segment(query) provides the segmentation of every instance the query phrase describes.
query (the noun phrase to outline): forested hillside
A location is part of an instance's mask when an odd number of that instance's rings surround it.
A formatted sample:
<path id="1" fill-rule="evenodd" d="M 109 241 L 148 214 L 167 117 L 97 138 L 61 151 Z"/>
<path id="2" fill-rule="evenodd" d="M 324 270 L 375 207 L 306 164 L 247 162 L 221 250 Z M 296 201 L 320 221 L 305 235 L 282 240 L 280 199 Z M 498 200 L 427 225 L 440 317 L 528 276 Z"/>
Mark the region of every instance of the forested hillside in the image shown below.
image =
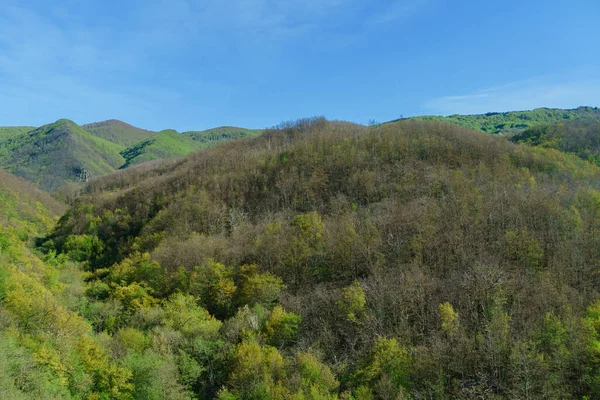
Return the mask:
<path id="1" fill-rule="evenodd" d="M 9 127 L 0 127 L 0 140 L 2 140 L 15 136 L 28 132 L 35 129 L 35 127 L 21 126 L 11 126 Z"/>
<path id="2" fill-rule="evenodd" d="M 215 128 L 205 131 L 194 131 L 179 133 L 173 130 L 154 132 L 138 128 L 118 120 L 111 120 L 79 126 L 71 120 L 62 119 L 39 128 L 27 127 L 0 127 L 0 167 L 34 183 L 44 190 L 60 193 L 61 197 L 69 197 L 90 178 L 104 175 L 118 169 L 153 160 L 182 157 L 200 148 L 210 147 L 229 140 L 258 136 L 261 131 L 230 127 Z"/>
<path id="3" fill-rule="evenodd" d="M 87 124 L 82 126 L 82 128 L 94 135 L 123 146 L 130 146 L 151 136 L 156 132 L 154 132 L 138 128 L 121 121 L 112 119 L 105 121 Z"/>
<path id="4" fill-rule="evenodd" d="M 600 121 L 592 120 L 574 120 L 548 125 L 541 125 L 530 128 L 523 132 L 512 137 L 510 140 L 516 143 L 521 143 L 548 148 L 553 148 L 568 153 L 574 154 L 583 159 L 592 162 L 597 165 L 600 165 Z"/>
<path id="5" fill-rule="evenodd" d="M 130 371 L 109 359 L 109 353 L 102 348 L 90 322 L 86 321 L 78 312 L 85 303 L 85 286 L 80 265 L 51 252 L 44 256 L 30 248 L 36 236 L 45 234 L 56 223 L 56 218 L 65 211 L 66 207 L 32 185 L 32 184 L 0 170 L 0 275 L 0 398 L 14 400 L 26 399 L 131 398 Z"/>
<path id="6" fill-rule="evenodd" d="M 22 134 L 14 136 L 0 142 L 0 167 L 32 182 L 46 190 L 56 190 L 68 181 L 85 181 L 86 174 L 90 176 L 102 175 L 112 171 L 124 163 L 124 159 L 118 153 L 123 148 L 116 144 L 101 138 L 92 135 L 70 120 L 63 119 L 56 122 Z"/>
<path id="7" fill-rule="evenodd" d="M 91 324 L 94 334 L 78 333 L 76 355 L 81 369 L 70 370 L 59 343 L 54 358 L 32 357 L 32 363 L 51 370 L 47 375 L 74 397 L 91 394 L 97 398 L 300 399 L 563 399 L 600 397 L 600 305 L 598 270 L 600 263 L 600 167 L 554 149 L 514 144 L 505 139 L 438 122 L 407 121 L 367 127 L 317 118 L 282 125 L 254 139 L 244 139 L 197 151 L 183 159 L 133 167 L 93 180 L 51 234 L 38 242 L 50 256 L 81 263 L 86 283 L 74 309 Z M 17 321 L 15 336 L 58 328 L 36 320 Z"/>
<path id="8" fill-rule="evenodd" d="M 531 111 L 497 112 L 475 115 L 451 115 L 446 117 L 436 116 L 422 116 L 412 118 L 418 120 L 433 120 L 451 123 L 471 129 L 480 130 L 487 133 L 497 134 L 512 135 L 537 125 L 544 125 L 571 120 L 593 120 L 600 121 L 600 109 L 593 107 L 580 107 L 572 110 L 540 108 Z"/>

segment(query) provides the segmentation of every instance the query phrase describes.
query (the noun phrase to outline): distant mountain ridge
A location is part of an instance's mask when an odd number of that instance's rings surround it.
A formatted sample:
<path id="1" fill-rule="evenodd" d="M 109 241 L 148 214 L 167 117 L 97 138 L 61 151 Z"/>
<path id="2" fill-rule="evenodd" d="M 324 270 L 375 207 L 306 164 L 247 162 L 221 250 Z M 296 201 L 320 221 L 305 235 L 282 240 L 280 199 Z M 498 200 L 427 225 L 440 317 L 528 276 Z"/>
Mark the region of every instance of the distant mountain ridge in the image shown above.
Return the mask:
<path id="1" fill-rule="evenodd" d="M 39 128 L 24 126 L 0 127 L 0 167 L 34 183 L 44 190 L 55 191 L 67 184 L 79 185 L 92 178 L 149 161 L 182 157 L 202 148 L 211 147 L 227 141 L 260 136 L 264 131 L 239 127 L 226 126 L 200 131 L 188 131 L 181 133 L 174 130 L 164 130 L 157 132 L 136 127 L 120 120 L 113 119 L 81 125 L 66 119 L 62 119 Z M 412 120 L 440 121 L 493 134 L 513 136 L 535 127 L 570 121 L 600 121 L 600 109 L 593 107 L 581 107 L 571 110 L 540 108 L 528 111 L 496 112 L 475 115 L 421 116 L 408 118 Z"/>
<path id="2" fill-rule="evenodd" d="M 45 125 L 32 131 L 12 137 L 0 142 L 0 167 L 8 171 L 33 182 L 41 188 L 47 190 L 56 190 L 67 181 L 85 180 L 85 177 L 102 175 L 110 172 L 122 165 L 124 159 L 120 156 L 121 146 L 91 134 L 70 120 L 62 119 L 52 124 Z"/>
<path id="3" fill-rule="evenodd" d="M 600 120 L 600 109 L 596 107 L 589 107 L 583 106 L 573 109 L 539 108 L 527 111 L 495 112 L 491 112 L 483 114 L 439 116 L 419 116 L 409 118 L 415 120 L 434 120 L 451 123 L 457 125 L 467 128 L 482 131 L 487 133 L 509 135 L 515 134 L 537 125 L 544 124 L 549 124 L 567 120 L 588 119 Z"/>
<path id="4" fill-rule="evenodd" d="M 156 132 L 139 128 L 119 120 L 113 119 L 82 125 L 82 128 L 94 135 L 110 141 L 119 145 L 130 146 L 155 134 Z"/>
<path id="5" fill-rule="evenodd" d="M 139 142 L 120 153 L 127 161 L 123 168 L 148 161 L 159 159 L 181 157 L 199 149 L 216 145 L 225 141 L 239 139 L 247 137 L 255 137 L 260 135 L 261 131 L 235 127 L 220 127 L 202 131 L 191 131 L 180 133 L 173 130 L 163 130 L 144 140 Z"/>
<path id="6" fill-rule="evenodd" d="M 180 133 L 174 130 L 165 130 L 158 132 L 142 129 L 115 119 L 81 125 L 67 119 L 63 119 L 40 127 L 0 127 L 0 168 L 32 182 L 44 190 L 56 191 L 68 183 L 81 184 L 92 178 L 104 175 L 113 171 L 148 161 L 182 157 L 201 148 L 213 146 L 225 141 L 248 137 L 258 136 L 262 131 L 233 127 L 222 127 L 201 131 L 191 131 Z"/>

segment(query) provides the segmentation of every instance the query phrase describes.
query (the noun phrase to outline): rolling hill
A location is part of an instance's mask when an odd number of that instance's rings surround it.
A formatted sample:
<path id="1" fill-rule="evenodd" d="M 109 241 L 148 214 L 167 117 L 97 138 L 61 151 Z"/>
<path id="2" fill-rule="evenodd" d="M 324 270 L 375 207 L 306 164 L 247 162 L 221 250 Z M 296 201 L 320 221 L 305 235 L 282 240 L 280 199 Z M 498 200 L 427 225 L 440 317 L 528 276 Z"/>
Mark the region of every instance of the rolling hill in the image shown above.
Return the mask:
<path id="1" fill-rule="evenodd" d="M 259 135 L 260 131 L 229 127 L 216 128 L 205 131 L 193 131 L 182 133 L 171 130 L 156 132 L 141 129 L 117 120 L 111 120 L 80 126 L 69 120 L 64 119 L 38 128 L 26 127 L 0 127 L 0 167 L 34 183 L 44 190 L 55 191 L 67 184 L 80 184 L 90 178 L 97 177 L 118 169 L 152 160 L 181 157 L 201 148 L 213 146 L 225 141 Z"/>
<path id="2" fill-rule="evenodd" d="M 81 127 L 93 135 L 126 147 L 133 145 L 155 134 L 155 132 L 138 128 L 121 121 L 115 119 L 82 125 Z"/>
<path id="3" fill-rule="evenodd" d="M 191 131 L 180 133 L 173 130 L 165 130 L 157 133 L 142 141 L 133 145 L 122 152 L 121 155 L 127 160 L 122 168 L 152 160 L 182 157 L 190 153 L 199 149 L 214 146 L 227 141 L 249 137 L 255 137 L 259 135 L 261 131 L 234 127 L 222 127 L 201 131 Z"/>
<path id="4" fill-rule="evenodd" d="M 540 108 L 529 111 L 520 111 L 497 113 L 490 113 L 474 115 L 428 116 L 413 117 L 410 119 L 421 120 L 433 120 L 451 123 L 471 129 L 479 130 L 488 133 L 494 134 L 511 135 L 520 132 L 536 125 L 547 124 L 569 120 L 589 119 L 600 120 L 600 109 L 592 107 L 579 107 L 579 108 L 567 110 L 563 109 L 558 109 Z"/>
<path id="5" fill-rule="evenodd" d="M 98 177 L 118 169 L 122 169 L 149 161 L 183 157 L 195 151 L 233 140 L 260 136 L 263 131 L 228 126 L 199 131 L 190 131 L 179 133 L 173 130 L 154 132 L 138 128 L 118 120 L 109 120 L 80 126 L 69 120 L 60 120 L 55 123 L 35 129 L 31 127 L 0 127 L 0 167 L 33 182 L 43 189 L 54 191 L 67 184 L 78 186 L 89 177 Z M 447 117 L 431 116 L 415 117 L 411 120 L 447 122 L 468 128 L 510 137 L 535 127 L 573 121 L 600 121 L 600 110 L 592 107 L 580 107 L 572 110 L 549 109 L 541 108 L 530 111 L 490 113 L 479 115 L 455 115 Z"/>
<path id="6" fill-rule="evenodd" d="M 427 399 L 600 398 L 600 288 L 597 277 L 600 264 L 600 167 L 552 148 L 512 143 L 505 138 L 435 121 L 406 120 L 372 127 L 310 118 L 267 130 L 259 137 L 199 150 L 183 158 L 119 170 L 88 183 L 79 199 L 44 242 L 43 249 L 80 263 L 86 274 L 86 305 L 80 308 L 116 364 L 128 369 L 133 398 L 187 398 L 250 399 Z"/>
<path id="7" fill-rule="evenodd" d="M 119 154 L 123 147 L 91 134 L 73 122 L 63 119 L 52 124 L 46 125 L 26 133 L 22 133 L 0 141 L 0 167 L 6 170 L 33 182 L 41 188 L 47 190 L 55 190 L 68 181 L 85 181 L 87 177 L 100 176 L 120 167 L 125 161 Z"/>

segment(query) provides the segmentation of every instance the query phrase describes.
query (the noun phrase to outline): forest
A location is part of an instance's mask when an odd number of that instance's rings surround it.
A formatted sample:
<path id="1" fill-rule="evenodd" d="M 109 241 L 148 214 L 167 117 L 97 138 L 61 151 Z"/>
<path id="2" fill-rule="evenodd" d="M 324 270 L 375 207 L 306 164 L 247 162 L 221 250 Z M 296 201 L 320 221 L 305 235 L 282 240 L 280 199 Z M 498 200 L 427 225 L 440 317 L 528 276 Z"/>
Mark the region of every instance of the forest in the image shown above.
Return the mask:
<path id="1" fill-rule="evenodd" d="M 407 119 L 369 127 L 317 117 L 279 124 L 256 137 L 246 137 L 194 152 L 182 158 L 151 161 L 91 179 L 67 207 L 27 182 L 5 172 L 0 177 L 0 269 L 0 399 L 337 399 L 341 400 L 448 399 L 600 399 L 600 174 L 593 135 L 598 125 L 577 120 L 530 128 L 509 139 L 444 122 Z"/>

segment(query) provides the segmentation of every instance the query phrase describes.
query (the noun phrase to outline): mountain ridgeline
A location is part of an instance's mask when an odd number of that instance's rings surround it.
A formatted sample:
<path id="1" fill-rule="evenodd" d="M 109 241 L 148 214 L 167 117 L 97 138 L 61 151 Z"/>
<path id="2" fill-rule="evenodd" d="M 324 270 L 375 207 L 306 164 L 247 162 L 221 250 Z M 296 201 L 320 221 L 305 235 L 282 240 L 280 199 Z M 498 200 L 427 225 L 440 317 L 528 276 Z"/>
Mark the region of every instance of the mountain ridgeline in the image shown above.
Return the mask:
<path id="1" fill-rule="evenodd" d="M 76 351 L 45 339 L 62 325 L 41 323 L 34 308 L 27 320 L 17 307 L 4 306 L 12 332 L 24 332 L 19 342 L 74 397 L 161 399 L 539 399 L 600 398 L 600 288 L 597 277 L 600 264 L 600 167 L 556 146 L 532 146 L 437 121 L 407 120 L 369 127 L 314 118 L 267 129 L 258 137 L 199 150 L 183 158 L 132 166 L 90 181 L 77 201 L 39 245 L 54 261 L 80 263 L 84 271 L 83 295 L 68 305 L 91 326 L 90 331 L 74 331 Z M 94 351 L 101 355 L 97 364 L 89 360 Z M 27 338 L 46 345 L 27 345 Z"/>
<path id="2" fill-rule="evenodd" d="M 501 134 L 510 136 L 536 126 L 543 125 L 548 125 L 560 122 L 576 120 L 593 120 L 600 121 L 600 109 L 595 107 L 580 107 L 575 109 L 562 109 L 540 108 L 528 111 L 498 112 L 492 112 L 484 114 L 472 115 L 429 116 L 414 117 L 413 119 L 420 120 L 432 120 L 446 122 L 472 129 L 494 134 Z"/>
<path id="3" fill-rule="evenodd" d="M 92 178 L 101 176 L 121 168 L 151 160 L 182 157 L 202 147 L 209 147 L 227 140 L 259 135 L 260 131 L 228 127 L 219 128 L 206 131 L 179 133 L 172 131 L 150 132 L 116 120 L 112 120 L 80 126 L 69 120 L 63 119 L 38 128 L 24 127 L 10 127 L 0 128 L 0 168 L 22 177 L 34 183 L 44 190 L 56 191 L 69 185 L 80 185 Z"/>

